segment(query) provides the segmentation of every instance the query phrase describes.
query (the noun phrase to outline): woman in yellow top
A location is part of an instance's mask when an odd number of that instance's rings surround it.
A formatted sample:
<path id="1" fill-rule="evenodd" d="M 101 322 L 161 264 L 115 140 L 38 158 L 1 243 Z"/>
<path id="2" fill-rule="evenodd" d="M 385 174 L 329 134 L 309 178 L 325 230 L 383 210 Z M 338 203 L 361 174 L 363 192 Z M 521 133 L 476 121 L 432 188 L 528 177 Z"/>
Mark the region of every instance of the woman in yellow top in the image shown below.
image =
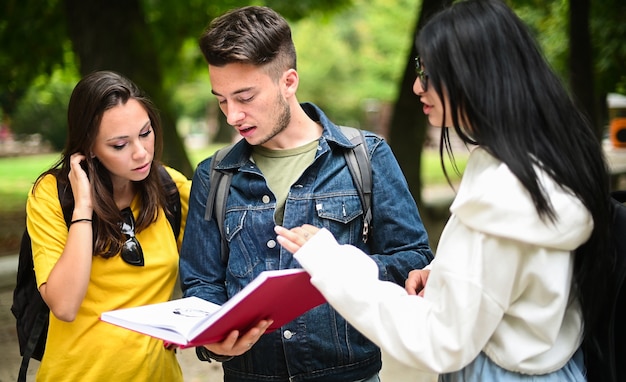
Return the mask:
<path id="1" fill-rule="evenodd" d="M 152 104 L 131 81 L 114 72 L 102 71 L 88 75 L 77 84 L 70 99 L 68 113 L 68 139 L 59 162 L 38 178 L 27 200 L 27 228 L 31 237 L 36 277 L 40 293 L 51 310 L 46 349 L 37 374 L 37 381 L 182 381 L 182 373 L 174 351 L 166 349 L 162 341 L 102 322 L 98 318 L 105 311 L 167 301 L 172 297 L 178 273 L 178 249 L 182 241 L 191 182 L 182 174 L 170 168 L 165 167 L 179 189 L 181 204 L 181 228 L 177 240 L 166 215 L 166 197 L 159 174 L 162 132 L 158 113 Z M 64 186 L 74 205 L 69 229 L 64 219 L 57 189 L 57 181 Z"/>

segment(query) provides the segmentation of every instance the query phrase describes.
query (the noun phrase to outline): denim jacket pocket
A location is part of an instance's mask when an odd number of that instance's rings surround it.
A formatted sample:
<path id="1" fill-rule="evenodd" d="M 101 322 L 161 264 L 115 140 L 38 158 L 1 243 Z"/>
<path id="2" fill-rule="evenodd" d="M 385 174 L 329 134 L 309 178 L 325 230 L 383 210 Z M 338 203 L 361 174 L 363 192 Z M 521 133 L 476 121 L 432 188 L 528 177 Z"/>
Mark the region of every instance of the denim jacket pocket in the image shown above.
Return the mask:
<path id="1" fill-rule="evenodd" d="M 258 261 L 252 254 L 256 251 L 249 248 L 250 244 L 254 242 L 248 235 L 244 227 L 247 216 L 247 211 L 235 209 L 226 212 L 224 222 L 224 235 L 228 243 L 229 251 L 228 270 L 236 279 L 245 280 L 252 277 L 253 268 Z"/>
<path id="2" fill-rule="evenodd" d="M 336 195 L 315 198 L 315 207 L 319 218 L 323 220 L 331 220 L 340 223 L 347 224 L 363 214 L 361 202 L 358 195 L 340 194 Z"/>
<path id="3" fill-rule="evenodd" d="M 224 235 L 227 241 L 231 242 L 234 236 L 243 229 L 243 225 L 245 220 L 247 210 L 233 210 L 231 211 L 227 211 L 224 218 Z"/>

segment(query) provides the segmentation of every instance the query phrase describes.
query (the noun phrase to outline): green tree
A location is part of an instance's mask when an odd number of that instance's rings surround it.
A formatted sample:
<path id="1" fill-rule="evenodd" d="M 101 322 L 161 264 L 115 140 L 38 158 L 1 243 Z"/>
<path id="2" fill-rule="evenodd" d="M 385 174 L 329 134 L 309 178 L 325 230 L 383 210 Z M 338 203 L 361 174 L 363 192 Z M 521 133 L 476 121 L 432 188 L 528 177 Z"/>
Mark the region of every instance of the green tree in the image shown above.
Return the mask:
<path id="1" fill-rule="evenodd" d="M 76 58 L 78 70 L 81 75 L 97 70 L 107 69 L 124 73 L 148 93 L 160 109 L 164 124 L 164 137 L 167 143 L 163 160 L 191 177 L 192 169 L 175 126 L 178 114 L 172 99 L 173 87 L 193 77 L 198 72 L 181 70 L 178 60 L 185 42 L 191 40 L 195 41 L 202 30 L 212 18 L 230 8 L 248 4 L 243 0 L 226 0 L 218 1 L 202 0 L 191 2 L 144 0 L 93 0 L 88 2 L 79 0 L 52 0 L 45 2 L 6 0 L 0 9 L 0 43 L 3 47 L 3 54 L 0 58 L 0 105 L 4 117 L 13 115 L 18 102 L 35 79 L 43 73 L 50 74 L 54 68 L 63 65 L 64 51 L 63 47 L 70 42 Z M 292 2 L 285 0 L 269 0 L 265 3 L 288 17 L 299 18 L 311 13 L 326 12 L 350 4 L 350 0 L 329 0 Z M 203 67 L 201 56 L 197 54 L 195 67 Z"/>
<path id="2" fill-rule="evenodd" d="M 418 111 L 420 103 L 419 99 L 413 92 L 413 85 L 416 78 L 415 63 L 414 59 L 417 54 L 414 38 L 421 27 L 430 16 L 443 7 L 450 4 L 453 0 L 423 0 L 417 10 L 419 16 L 416 20 L 412 33 L 411 47 L 404 61 L 404 72 L 399 86 L 397 100 L 394 106 L 390 124 L 390 143 L 402 168 L 413 195 L 418 204 L 421 205 L 421 191 L 422 187 L 421 174 L 421 154 L 426 135 L 428 123 L 424 114 Z"/>
<path id="3" fill-rule="evenodd" d="M 43 139 L 49 142 L 54 150 L 59 151 L 65 146 L 66 134 L 67 106 L 72 89 L 71 79 L 75 78 L 77 74 L 56 70 L 49 76 L 41 76 L 36 79 L 16 108 L 12 122 L 13 132 L 17 134 L 40 134 Z"/>
<path id="4" fill-rule="evenodd" d="M 196 119 L 206 113 L 208 100 L 214 105 L 210 95 L 206 67 L 196 44 L 197 37 L 210 20 L 227 9 L 246 4 L 244 0 L 199 0 L 191 2 L 144 0 L 96 0 L 85 2 L 74 0 L 52 0 L 44 2 L 5 0 L 0 6 L 0 114 L 6 119 L 15 115 L 17 103 L 34 81 L 59 69 L 77 67 L 80 74 L 99 69 L 119 70 L 130 77 L 149 93 L 160 108 L 165 122 L 166 145 L 165 160 L 189 175 L 191 170 L 181 141 L 174 127 L 182 113 Z M 374 129 L 390 125 L 388 136 L 416 198 L 420 200 L 420 151 L 426 130 L 426 119 L 415 109 L 419 102 L 412 92 L 414 47 L 413 38 L 422 20 L 449 0 L 313 0 L 293 2 L 285 0 L 258 1 L 274 8 L 291 20 L 299 56 L 299 70 L 302 76 L 300 99 L 317 102 L 339 123 Z M 622 0 L 609 0 L 592 3 L 587 17 L 577 10 L 576 4 L 584 4 L 589 0 L 509 0 L 519 14 L 531 25 L 553 65 L 570 83 L 579 100 L 591 98 L 599 109 L 599 120 L 606 108 L 602 106 L 607 92 L 625 90 L 626 28 L 622 20 L 626 6 Z M 363 109 L 377 102 L 392 105 L 391 117 L 372 122 L 363 116 Z M 569 37 L 569 31 L 584 30 L 579 20 L 589 20 L 589 37 Z M 592 54 L 586 46 L 581 39 L 591 39 Z M 567 46 L 568 37 L 572 44 L 582 43 L 574 49 Z M 575 69 L 574 65 L 583 63 L 584 69 Z"/>
<path id="5" fill-rule="evenodd" d="M 554 0 L 550 1 L 530 0 L 510 0 L 516 11 L 533 29 L 549 61 L 561 76 L 581 106 L 595 124 L 599 137 L 604 133 L 607 122 L 606 96 L 610 92 L 626 93 L 626 68 L 623 64 L 626 60 L 626 24 L 623 19 L 626 12 L 626 3 L 620 0 L 593 1 L 585 0 Z"/>
<path id="6" fill-rule="evenodd" d="M 606 95 L 610 92 L 617 92 L 626 95 L 626 23 L 624 19 L 626 15 L 626 3 L 622 0 L 605 0 L 603 1 L 593 1 L 591 5 L 590 18 L 590 24 L 592 44 L 593 72 L 582 76 L 578 80 L 583 82 L 589 80 L 589 75 L 593 76 L 594 92 L 596 99 L 596 105 L 601 105 L 597 118 L 602 124 L 607 123 Z"/>
<path id="7" fill-rule="evenodd" d="M 589 0 L 554 0 L 550 1 L 534 0 L 509 0 L 508 2 L 534 32 L 549 60 L 570 88 L 582 107 L 596 124 L 599 134 L 604 131 L 605 121 L 599 116 L 606 116 L 605 98 L 607 93 L 613 91 L 626 92 L 626 68 L 623 64 L 626 60 L 626 24 L 623 19 L 626 12 L 626 3 L 620 0 L 609 0 L 590 4 Z M 424 142 L 427 120 L 421 113 L 414 111 L 420 100 L 411 92 L 415 76 L 413 57 L 417 54 L 411 41 L 411 51 L 405 59 L 405 68 L 391 118 L 389 139 L 407 179 L 414 196 L 418 203 L 421 199 L 421 177 L 420 170 L 422 142 Z M 452 0 L 424 0 L 417 7 L 416 11 L 418 15 L 413 35 L 418 31 L 425 19 L 438 9 L 452 2 Z"/>
<path id="8" fill-rule="evenodd" d="M 597 126 L 601 126 L 598 119 L 599 105 L 595 93 L 593 70 L 593 54 L 590 24 L 590 0 L 570 0 L 568 16 L 569 16 L 568 28 L 569 42 L 569 82 L 574 95 L 583 110 L 585 110 L 591 120 Z M 597 128 L 597 133 L 599 139 L 601 136 L 601 129 Z"/>
<path id="9" fill-rule="evenodd" d="M 53 0 L 44 2 L 27 2 L 16 0 L 4 0 L 0 6 L 0 45 L 2 49 L 0 56 L 0 107 L 6 124 L 15 111 L 19 100 L 27 91 L 32 81 L 41 73 L 51 73 L 57 63 L 63 63 L 64 43 L 58 37 L 64 33 L 64 28 L 62 12 L 58 5 L 58 1 Z"/>
<path id="10" fill-rule="evenodd" d="M 82 76 L 96 70 L 104 69 L 117 71 L 126 75 L 146 91 L 160 109 L 164 127 L 163 136 L 167 143 L 163 158 L 164 162 L 172 165 L 190 177 L 193 172 L 182 142 L 175 129 L 176 115 L 171 108 L 171 104 L 167 90 L 163 87 L 164 79 L 163 67 L 156 42 L 158 38 L 151 38 L 150 29 L 140 0 L 93 0 L 88 2 L 80 0 L 66 0 L 64 5 L 67 19 L 67 30 L 79 63 L 79 70 Z M 172 49 L 176 49 L 179 40 L 173 37 Z M 163 59 L 167 60 L 172 53 L 163 53 Z"/>
<path id="11" fill-rule="evenodd" d="M 379 107 L 391 104 L 394 100 L 397 84 L 401 77 L 404 57 L 413 37 L 407 31 L 407 26 L 414 23 L 415 13 L 406 11 L 415 8 L 420 0 L 354 0 L 354 6 L 331 16 L 309 17 L 294 24 L 294 39 L 298 53 L 298 69 L 302 83 L 298 92 L 300 100 L 312 100 L 321 106 L 335 122 L 350 125 L 385 133 L 387 121 L 377 117 L 368 120 L 366 113 L 368 108 L 375 107 L 374 113 L 379 114 Z"/>

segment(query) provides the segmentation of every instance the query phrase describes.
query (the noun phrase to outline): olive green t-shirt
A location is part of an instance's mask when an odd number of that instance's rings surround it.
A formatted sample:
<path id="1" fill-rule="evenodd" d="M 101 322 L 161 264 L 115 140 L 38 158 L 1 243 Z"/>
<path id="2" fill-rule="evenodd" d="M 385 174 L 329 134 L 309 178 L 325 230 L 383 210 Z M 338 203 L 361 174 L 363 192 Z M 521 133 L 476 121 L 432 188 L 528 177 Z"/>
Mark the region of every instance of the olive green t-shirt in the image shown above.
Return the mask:
<path id="1" fill-rule="evenodd" d="M 273 192 L 276 199 L 275 220 L 278 225 L 282 224 L 286 199 L 292 184 L 300 177 L 303 172 L 314 160 L 318 145 L 318 139 L 307 144 L 293 149 L 279 150 L 268 149 L 260 146 L 254 146 L 252 156 L 254 161 L 264 175 L 269 188 Z"/>

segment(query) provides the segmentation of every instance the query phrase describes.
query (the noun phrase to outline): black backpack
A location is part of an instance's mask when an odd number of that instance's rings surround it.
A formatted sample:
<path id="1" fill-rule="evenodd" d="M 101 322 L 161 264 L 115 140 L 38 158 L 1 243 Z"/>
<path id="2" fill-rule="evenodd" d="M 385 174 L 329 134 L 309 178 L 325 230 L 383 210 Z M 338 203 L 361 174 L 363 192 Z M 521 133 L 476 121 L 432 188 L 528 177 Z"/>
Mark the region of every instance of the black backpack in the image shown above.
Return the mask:
<path id="1" fill-rule="evenodd" d="M 23 233 L 18 260 L 17 280 L 13 295 L 11 310 L 16 319 L 17 334 L 22 360 L 18 377 L 18 381 L 25 381 L 30 358 L 41 360 L 44 352 L 49 320 L 49 309 L 39 293 L 36 283 L 32 253 L 31 241 L 27 229 Z M 181 206 L 179 194 L 176 184 L 164 167 L 160 165 L 159 173 L 163 187 L 166 193 L 167 207 L 166 215 L 176 238 L 178 238 L 181 224 Z M 69 227 L 73 210 L 73 201 L 70 194 L 64 184 L 57 182 L 58 197 L 63 208 L 64 219 Z"/>
<path id="2" fill-rule="evenodd" d="M 611 284 L 608 301 L 609 305 L 602 312 L 602 323 L 594 330 L 592 340 L 585 347 L 585 359 L 588 381 L 617 382 L 626 381 L 626 291 L 623 286 L 626 278 L 626 206 L 622 203 L 626 203 L 626 191 L 612 191 L 613 223 L 612 222 L 613 237 L 612 249 L 615 253 L 615 263 L 613 272 L 610 276 Z"/>
<path id="3" fill-rule="evenodd" d="M 364 213 L 362 233 L 363 242 L 367 242 L 371 228 L 372 213 L 371 209 L 372 175 L 370 159 L 368 154 L 364 136 L 362 131 L 358 129 L 344 126 L 339 126 L 342 132 L 355 146 L 344 151 L 344 156 L 360 197 Z M 216 170 L 216 166 L 228 153 L 233 148 L 234 144 L 218 150 L 212 157 L 210 173 L 211 188 L 208 195 L 204 219 L 210 221 L 214 215 L 221 235 L 221 261 L 226 265 L 229 255 L 229 247 L 224 232 L 223 224 L 225 215 L 225 209 L 233 171 Z"/>

